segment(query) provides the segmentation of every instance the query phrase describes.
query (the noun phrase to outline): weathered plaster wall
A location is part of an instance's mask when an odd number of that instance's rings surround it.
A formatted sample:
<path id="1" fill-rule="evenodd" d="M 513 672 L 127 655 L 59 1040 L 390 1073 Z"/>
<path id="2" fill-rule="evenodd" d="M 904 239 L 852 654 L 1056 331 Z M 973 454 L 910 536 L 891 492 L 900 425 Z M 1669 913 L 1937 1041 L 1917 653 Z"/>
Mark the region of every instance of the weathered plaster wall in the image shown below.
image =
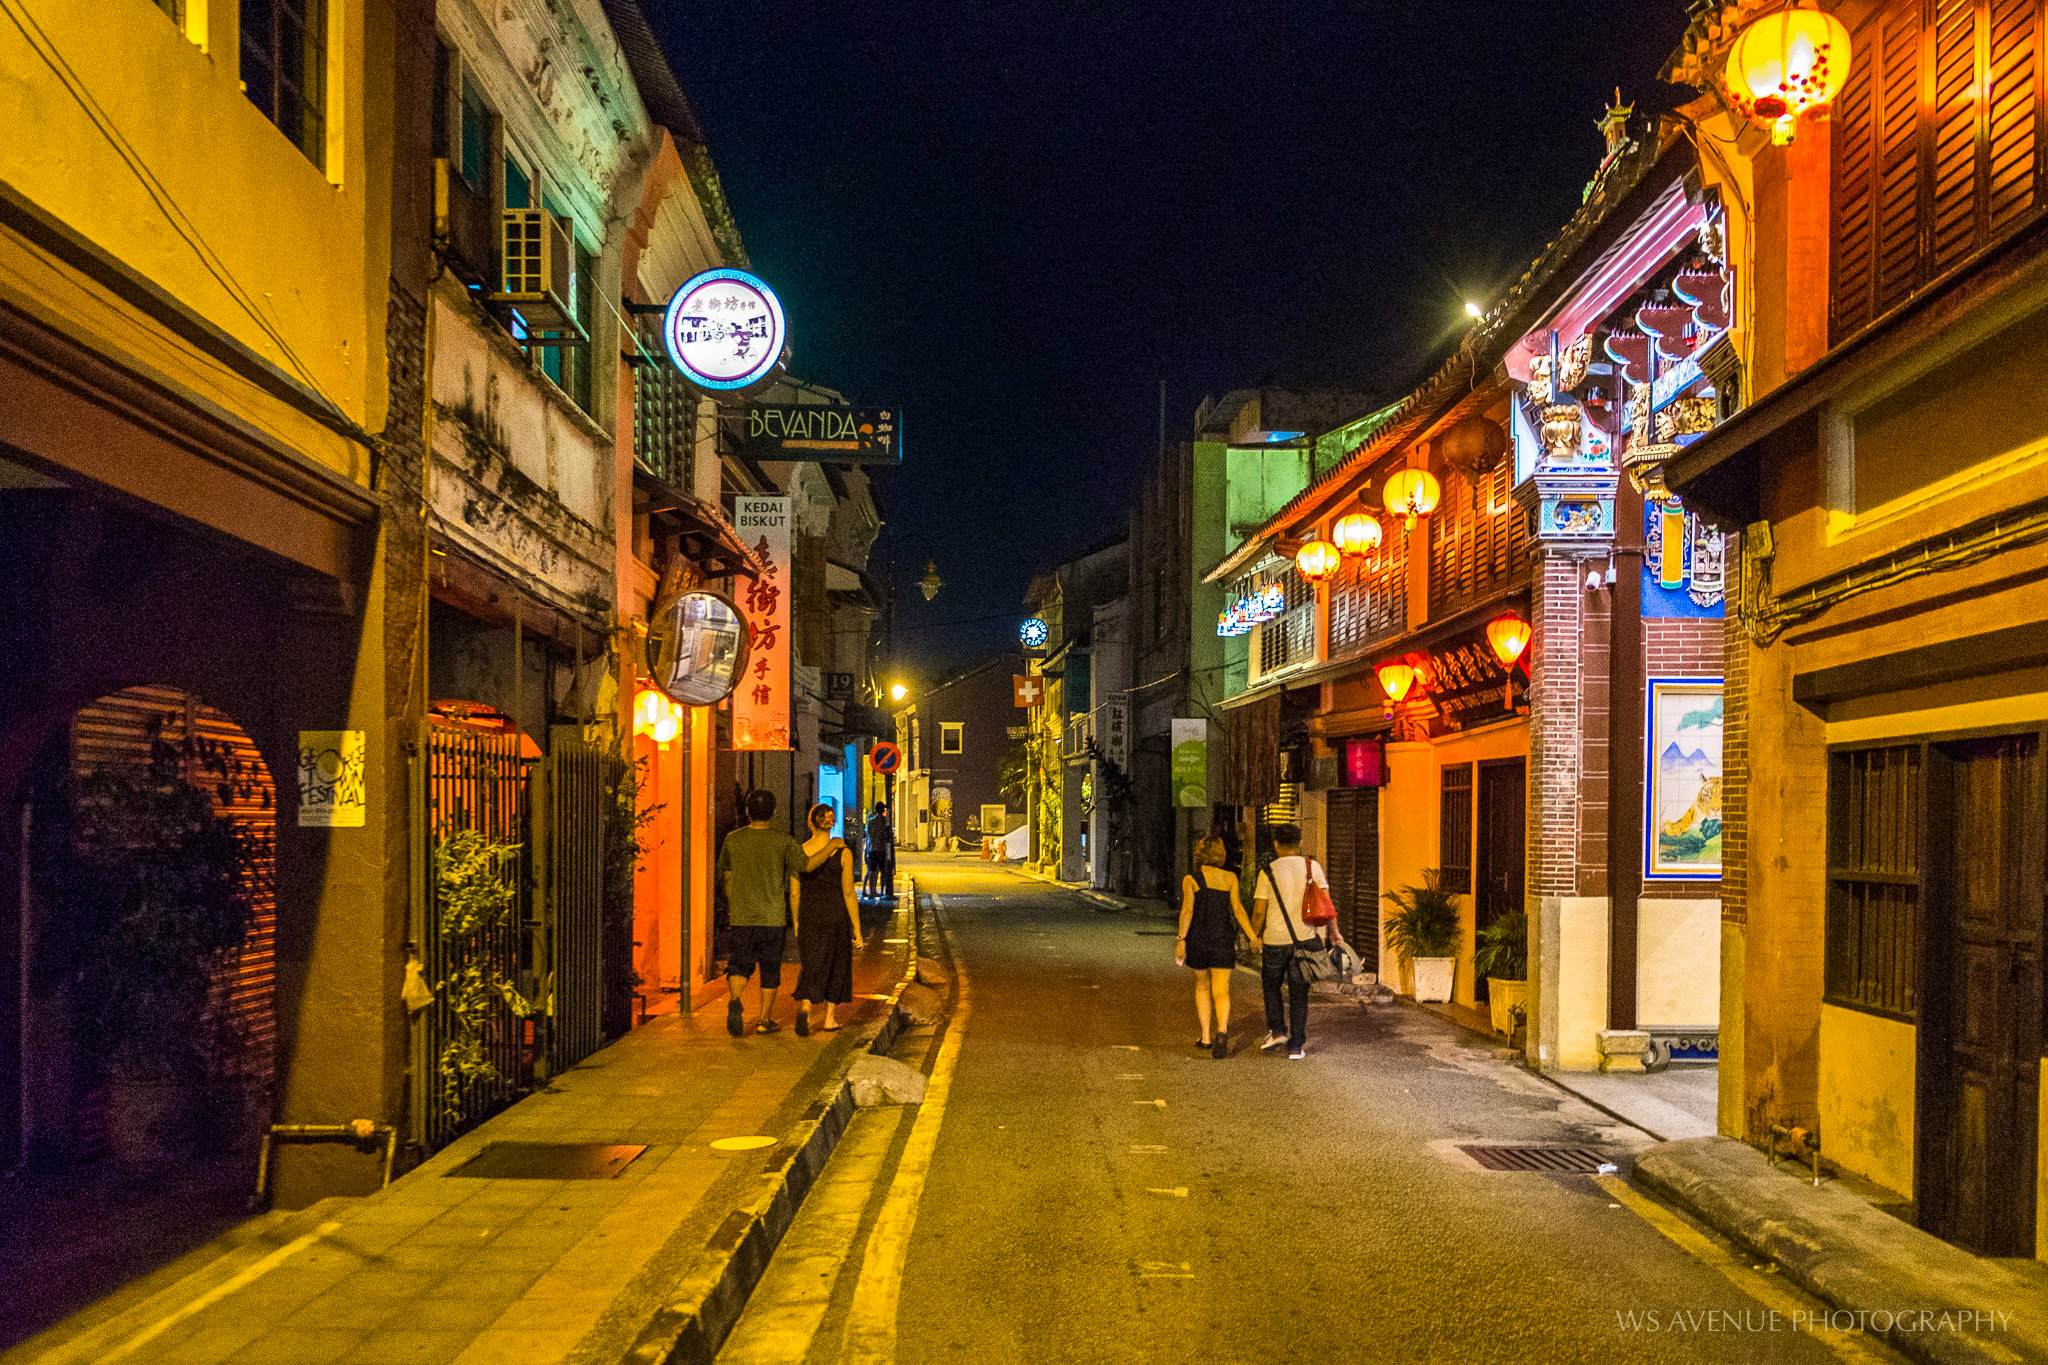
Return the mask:
<path id="1" fill-rule="evenodd" d="M 1720 916 L 1718 899 L 1645 898 L 1639 902 L 1637 949 L 1637 1008 L 1639 1025 L 1713 1025 L 1719 1016 L 1720 992 L 1715 966 L 1720 960 Z"/>
<path id="2" fill-rule="evenodd" d="M 1915 1114 L 1916 1030 L 1911 1024 L 1860 1011 L 1823 1004 L 1820 1013 L 1820 1069 L 1819 1132 L 1826 1160 L 1910 1199 L 1913 1191 Z"/>

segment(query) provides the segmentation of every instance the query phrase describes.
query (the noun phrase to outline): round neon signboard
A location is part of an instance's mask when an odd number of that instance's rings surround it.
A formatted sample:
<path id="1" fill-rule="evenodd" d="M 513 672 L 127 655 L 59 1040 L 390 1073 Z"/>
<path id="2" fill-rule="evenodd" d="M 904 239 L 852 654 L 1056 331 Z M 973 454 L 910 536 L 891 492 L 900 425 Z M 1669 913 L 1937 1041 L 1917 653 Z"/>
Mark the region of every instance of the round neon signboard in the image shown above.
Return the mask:
<path id="1" fill-rule="evenodd" d="M 1029 648 L 1037 648 L 1045 645 L 1049 637 L 1049 627 L 1042 618 L 1032 617 L 1020 623 L 1019 632 L 1020 643 Z"/>
<path id="2" fill-rule="evenodd" d="M 787 327 L 781 303 L 772 289 L 758 277 L 743 270 L 720 268 L 701 272 L 676 289 L 664 317 L 663 335 L 669 355 L 688 381 L 706 390 L 729 392 L 753 387 L 774 375 L 787 346 Z"/>

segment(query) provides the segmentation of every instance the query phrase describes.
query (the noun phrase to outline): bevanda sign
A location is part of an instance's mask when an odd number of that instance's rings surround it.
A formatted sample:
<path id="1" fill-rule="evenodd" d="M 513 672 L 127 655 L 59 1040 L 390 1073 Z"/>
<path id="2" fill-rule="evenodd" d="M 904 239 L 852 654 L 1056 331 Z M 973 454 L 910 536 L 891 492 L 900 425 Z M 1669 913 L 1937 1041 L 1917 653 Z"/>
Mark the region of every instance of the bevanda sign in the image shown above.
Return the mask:
<path id="1" fill-rule="evenodd" d="M 764 281 L 747 271 L 722 268 L 703 271 L 680 286 L 670 300 L 664 319 L 663 334 L 667 351 L 682 374 L 694 385 L 712 392 L 735 392 L 755 388 L 776 376 L 785 356 L 788 342 L 786 321 L 780 300 Z"/>

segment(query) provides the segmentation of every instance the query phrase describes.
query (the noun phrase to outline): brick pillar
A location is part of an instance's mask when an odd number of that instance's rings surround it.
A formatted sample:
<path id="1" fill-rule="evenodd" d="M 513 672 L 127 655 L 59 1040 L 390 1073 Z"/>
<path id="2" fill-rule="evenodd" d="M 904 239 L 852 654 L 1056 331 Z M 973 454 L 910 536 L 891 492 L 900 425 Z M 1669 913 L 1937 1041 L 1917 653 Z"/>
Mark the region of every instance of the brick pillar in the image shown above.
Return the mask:
<path id="1" fill-rule="evenodd" d="M 1583 776 L 1581 730 L 1585 668 L 1583 560 L 1562 549 L 1538 547 L 1531 596 L 1532 639 L 1528 650 L 1530 718 L 1526 859 L 1526 896 L 1530 935 L 1530 1022 L 1527 1041 L 1530 1059 L 1540 1066 L 1553 1065 L 1557 1056 L 1559 952 L 1554 915 L 1545 912 L 1558 898 L 1578 895 L 1581 782 Z"/>
<path id="2" fill-rule="evenodd" d="M 1749 719 L 1750 644 L 1735 605 L 1741 600 L 1739 536 L 1729 535 L 1725 548 L 1728 570 L 1727 611 L 1724 623 L 1724 748 L 1718 1096 L 1717 1129 L 1723 1135 L 1741 1137 L 1746 1134 L 1747 1089 L 1745 1008 L 1748 901 Z"/>

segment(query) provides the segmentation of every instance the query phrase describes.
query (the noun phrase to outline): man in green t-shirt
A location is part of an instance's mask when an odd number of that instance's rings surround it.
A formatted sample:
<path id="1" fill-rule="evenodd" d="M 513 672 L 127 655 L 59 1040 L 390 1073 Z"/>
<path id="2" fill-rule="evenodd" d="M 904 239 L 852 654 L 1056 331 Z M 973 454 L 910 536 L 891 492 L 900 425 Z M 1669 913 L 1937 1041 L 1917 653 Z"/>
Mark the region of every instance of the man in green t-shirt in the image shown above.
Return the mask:
<path id="1" fill-rule="evenodd" d="M 766 1034 L 780 1031 L 771 1014 L 780 982 L 794 880 L 804 872 L 808 863 L 801 844 L 789 834 L 772 827 L 778 801 L 772 791 L 758 788 L 747 795 L 744 806 L 750 824 L 730 832 L 721 844 L 716 871 L 727 901 L 731 943 L 726 970 L 730 998 L 727 1015 L 728 1033 L 737 1038 L 745 1032 L 742 990 L 758 965 L 760 975 L 760 1013 L 755 1032 Z"/>

